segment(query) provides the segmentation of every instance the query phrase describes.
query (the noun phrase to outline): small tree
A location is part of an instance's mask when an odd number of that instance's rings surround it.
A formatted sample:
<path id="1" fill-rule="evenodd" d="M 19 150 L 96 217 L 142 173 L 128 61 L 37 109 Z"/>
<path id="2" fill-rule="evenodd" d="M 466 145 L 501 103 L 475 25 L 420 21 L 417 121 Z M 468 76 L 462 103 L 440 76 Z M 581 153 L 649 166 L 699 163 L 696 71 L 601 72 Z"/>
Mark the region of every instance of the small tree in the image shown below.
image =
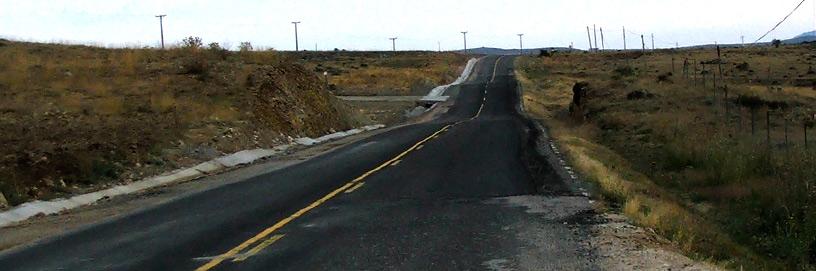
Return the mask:
<path id="1" fill-rule="evenodd" d="M 213 55 L 218 57 L 222 59 L 226 59 L 228 55 L 228 50 L 222 47 L 219 43 L 213 42 L 208 45 L 208 49 L 211 53 Z"/>
<path id="2" fill-rule="evenodd" d="M 196 49 L 203 47 L 203 43 L 201 38 L 199 37 L 189 36 L 191 37 L 184 38 L 182 41 L 182 46 L 183 48 Z"/>
<path id="3" fill-rule="evenodd" d="M 250 42 L 241 42 L 239 46 L 239 51 L 244 52 L 248 52 L 253 50 L 253 47 Z"/>
<path id="4" fill-rule="evenodd" d="M 216 42 L 213 42 L 208 45 L 208 46 L 210 50 L 215 51 L 220 51 L 224 49 L 220 46 L 220 44 Z"/>
<path id="5" fill-rule="evenodd" d="M 782 42 L 782 41 L 778 39 L 776 39 L 772 40 L 772 44 L 775 48 L 779 48 L 781 46 Z"/>

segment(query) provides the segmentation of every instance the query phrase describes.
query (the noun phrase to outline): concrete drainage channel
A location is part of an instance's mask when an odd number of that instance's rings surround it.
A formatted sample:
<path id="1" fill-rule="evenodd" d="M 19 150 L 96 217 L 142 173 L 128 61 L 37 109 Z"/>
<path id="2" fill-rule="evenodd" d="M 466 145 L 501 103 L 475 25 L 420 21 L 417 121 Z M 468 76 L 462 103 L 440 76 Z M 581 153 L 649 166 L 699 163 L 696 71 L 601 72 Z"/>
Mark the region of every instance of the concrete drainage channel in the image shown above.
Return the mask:
<path id="1" fill-rule="evenodd" d="M 269 149 L 259 149 L 245 150 L 211 160 L 192 167 L 173 171 L 162 175 L 149 178 L 129 184 L 117 186 L 103 190 L 71 197 L 45 201 L 37 201 L 29 202 L 0 213 L 0 228 L 40 215 L 49 215 L 95 203 L 100 200 L 128 194 L 166 185 L 196 179 L 211 174 L 220 172 L 224 170 L 252 163 L 262 159 L 281 154 L 296 146 L 310 146 L 366 132 L 384 128 L 384 125 L 372 125 L 354 129 L 330 134 L 317 138 L 310 138 L 306 137 L 296 139 L 294 143 L 277 146 Z"/>

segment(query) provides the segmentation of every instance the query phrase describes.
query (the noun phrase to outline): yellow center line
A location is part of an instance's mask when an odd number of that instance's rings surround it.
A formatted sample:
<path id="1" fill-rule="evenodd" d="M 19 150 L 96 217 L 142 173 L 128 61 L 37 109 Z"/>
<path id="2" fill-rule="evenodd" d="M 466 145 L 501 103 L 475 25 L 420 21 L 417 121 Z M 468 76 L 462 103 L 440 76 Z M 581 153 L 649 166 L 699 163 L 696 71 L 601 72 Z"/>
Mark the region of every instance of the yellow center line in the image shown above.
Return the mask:
<path id="1" fill-rule="evenodd" d="M 492 77 L 490 83 L 494 82 L 497 72 L 497 68 L 500 61 L 504 56 L 500 56 L 496 61 L 494 65 L 494 68 Z"/>
<path id="2" fill-rule="evenodd" d="M 214 258 L 207 263 L 194 270 L 199 271 L 207 271 L 217 266 L 225 260 L 235 257 L 241 251 L 253 244 L 261 240 L 313 209 L 317 207 L 358 183 L 373 174 L 385 168 L 392 163 L 403 158 L 410 152 L 415 150 L 420 146 L 434 138 L 445 131 L 453 125 L 447 125 L 424 139 L 418 142 L 392 159 L 385 162 L 340 187 L 300 210 L 269 227 L 235 247 L 217 257 Z"/>
<path id="3" fill-rule="evenodd" d="M 483 96 L 483 101 L 480 107 L 475 116 L 470 119 L 474 120 L 478 118 L 481 114 L 485 106 L 487 98 L 487 89 L 490 83 L 494 83 L 497 73 L 498 64 L 499 64 L 501 60 L 504 56 L 500 56 L 500 57 L 496 59 L 494 66 L 492 77 L 489 83 L 485 84 L 485 88 Z"/>
<path id="4" fill-rule="evenodd" d="M 364 182 L 360 182 L 351 188 L 345 191 L 346 194 L 348 194 L 352 193 L 361 187 L 366 183 Z"/>
<path id="5" fill-rule="evenodd" d="M 274 235 L 261 243 L 247 252 L 239 256 L 232 260 L 234 262 L 240 262 L 245 260 L 255 255 L 261 251 L 265 248 L 277 241 L 285 236 L 285 234 L 277 234 L 279 235 Z"/>

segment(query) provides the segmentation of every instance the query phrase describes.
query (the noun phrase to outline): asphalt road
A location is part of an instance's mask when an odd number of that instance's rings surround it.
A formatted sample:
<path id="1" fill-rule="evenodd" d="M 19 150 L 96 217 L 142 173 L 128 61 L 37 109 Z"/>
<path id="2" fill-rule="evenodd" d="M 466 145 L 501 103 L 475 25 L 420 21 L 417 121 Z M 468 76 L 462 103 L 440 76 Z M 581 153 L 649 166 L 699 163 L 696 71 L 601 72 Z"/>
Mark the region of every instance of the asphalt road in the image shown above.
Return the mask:
<path id="1" fill-rule="evenodd" d="M 163 205 L 0 254 L 0 269 L 5 270 L 457 270 L 514 268 L 519 269 L 593 269 L 583 262 L 574 234 L 559 221 L 533 214 L 523 207 L 508 205 L 506 197 L 537 194 L 537 187 L 563 187 L 562 180 L 532 176 L 524 159 L 530 137 L 528 125 L 516 112 L 518 101 L 511 57 L 488 57 L 479 62 L 469 82 L 449 90 L 457 94 L 455 105 L 437 120 L 393 129 L 291 167 L 175 200 Z M 563 193 L 557 188 L 549 193 Z"/>

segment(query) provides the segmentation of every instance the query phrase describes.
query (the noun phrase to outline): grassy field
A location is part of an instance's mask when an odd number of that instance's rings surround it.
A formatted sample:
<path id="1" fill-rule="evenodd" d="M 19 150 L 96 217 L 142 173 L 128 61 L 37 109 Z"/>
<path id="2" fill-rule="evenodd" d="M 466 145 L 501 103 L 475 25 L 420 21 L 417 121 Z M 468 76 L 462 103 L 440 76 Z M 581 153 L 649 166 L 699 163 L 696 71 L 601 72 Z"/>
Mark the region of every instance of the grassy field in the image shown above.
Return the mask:
<path id="1" fill-rule="evenodd" d="M 329 88 L 338 95 L 363 96 L 373 96 L 406 95 L 419 96 L 427 94 L 429 90 L 436 86 L 447 84 L 454 81 L 461 73 L 469 57 L 460 54 L 450 53 L 416 52 L 342 52 L 298 53 L 297 58 L 301 59 L 306 67 L 320 74 L 327 73 Z"/>
<path id="2" fill-rule="evenodd" d="M 649 52 L 558 53 L 551 57 L 521 58 L 516 63 L 524 90 L 525 110 L 548 126 L 576 169 L 596 184 L 611 208 L 620 210 L 637 223 L 654 228 L 690 255 L 718 262 L 727 267 L 764 270 L 813 270 L 816 266 L 816 195 L 813 191 L 813 182 L 816 178 L 816 132 L 812 129 L 816 96 L 815 49 L 813 44 L 776 48 L 731 48 L 721 50 L 719 57 L 716 49 L 668 50 Z M 572 106 L 574 84 L 586 81 L 589 85 L 581 106 Z M 806 149 L 806 130 L 810 139 Z"/>
<path id="3" fill-rule="evenodd" d="M 194 43 L 163 51 L 150 49 L 109 49 L 81 46 L 23 43 L 0 40 L 0 187 L 0 191 L 12 206 L 32 199 L 43 199 L 95 189 L 117 183 L 135 180 L 239 150 L 280 144 L 298 136 L 316 136 L 361 125 L 364 120 L 330 94 L 318 76 L 291 57 L 272 51 L 228 52 L 215 45 L 205 46 Z"/>

